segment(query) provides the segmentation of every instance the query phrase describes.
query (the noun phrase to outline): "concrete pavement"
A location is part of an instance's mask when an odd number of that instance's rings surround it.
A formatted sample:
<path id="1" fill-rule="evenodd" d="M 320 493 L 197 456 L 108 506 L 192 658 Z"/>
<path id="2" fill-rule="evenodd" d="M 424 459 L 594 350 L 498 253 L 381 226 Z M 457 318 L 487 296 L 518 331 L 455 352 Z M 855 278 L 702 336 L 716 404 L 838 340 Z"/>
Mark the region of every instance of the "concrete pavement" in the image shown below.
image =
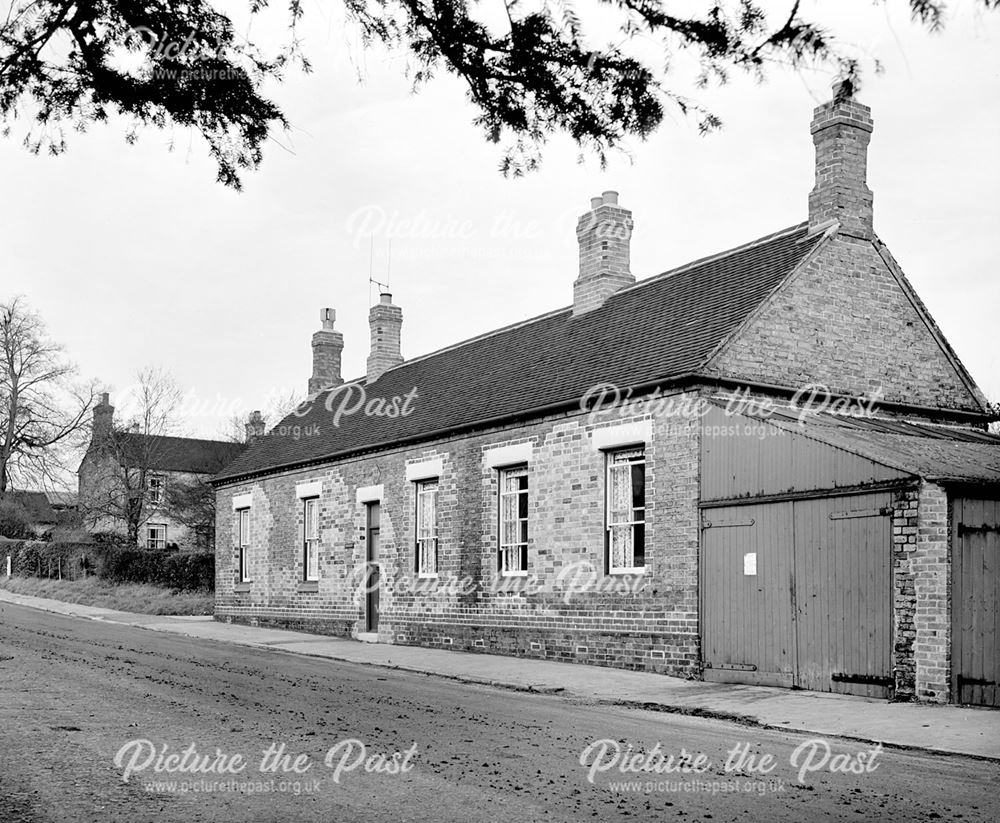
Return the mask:
<path id="1" fill-rule="evenodd" d="M 895 746 L 961 754 L 1000 760 L 1000 711 L 978 708 L 889 702 L 858 697 L 753 686 L 720 684 L 593 666 L 354 641 L 304 633 L 215 622 L 211 617 L 173 617 L 134 614 L 0 591 L 0 603 L 5 601 L 61 614 L 134 626 L 151 630 L 360 664 L 399 669 L 474 683 L 555 694 L 588 702 L 633 705 L 664 711 L 715 716 L 773 728 L 849 738 Z"/>

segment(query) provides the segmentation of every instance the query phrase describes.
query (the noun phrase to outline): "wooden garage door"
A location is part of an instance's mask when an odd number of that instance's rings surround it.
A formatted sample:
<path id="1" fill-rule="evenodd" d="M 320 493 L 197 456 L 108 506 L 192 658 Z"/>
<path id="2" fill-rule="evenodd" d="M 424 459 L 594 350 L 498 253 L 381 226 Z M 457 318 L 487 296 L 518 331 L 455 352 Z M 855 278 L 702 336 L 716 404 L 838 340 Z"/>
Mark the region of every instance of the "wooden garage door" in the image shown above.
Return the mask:
<path id="1" fill-rule="evenodd" d="M 792 502 L 761 505 L 745 505 L 705 510 L 702 521 L 703 653 L 706 662 L 705 679 L 717 681 L 785 686 L 794 686 L 794 628 L 792 620 Z"/>
<path id="2" fill-rule="evenodd" d="M 1000 707 L 1000 635 L 997 624 L 1000 597 L 1000 501 L 957 497 L 953 505 L 952 621 L 952 693 L 958 703 Z"/>
<path id="3" fill-rule="evenodd" d="M 707 679 L 728 682 L 758 683 L 879 697 L 889 696 L 892 679 L 891 636 L 891 543 L 890 494 L 874 494 L 705 509 L 703 513 L 702 546 L 703 652 Z"/>
<path id="4" fill-rule="evenodd" d="M 797 685 L 806 689 L 887 698 L 893 685 L 892 666 L 891 497 L 890 493 L 795 501 L 794 513 L 795 565 L 795 616 L 797 647 Z"/>

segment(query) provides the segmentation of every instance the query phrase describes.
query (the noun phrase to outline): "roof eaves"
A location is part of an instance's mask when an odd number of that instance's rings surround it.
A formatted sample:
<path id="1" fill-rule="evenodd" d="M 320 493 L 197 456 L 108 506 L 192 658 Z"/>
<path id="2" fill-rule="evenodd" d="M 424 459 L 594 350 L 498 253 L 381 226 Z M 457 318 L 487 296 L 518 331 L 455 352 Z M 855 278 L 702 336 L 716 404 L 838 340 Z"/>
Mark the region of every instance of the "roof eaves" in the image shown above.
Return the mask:
<path id="1" fill-rule="evenodd" d="M 361 455 L 438 439 L 444 436 L 461 434 L 473 430 L 492 427 L 518 420 L 533 418 L 556 412 L 562 409 L 579 405 L 580 397 L 575 396 L 566 400 L 492 418 L 472 421 L 462 426 L 421 433 L 408 438 L 371 445 L 273 465 L 266 468 L 229 475 L 219 474 L 209 479 L 209 483 L 215 487 L 241 482 L 253 478 L 272 475 L 338 460 L 342 460 Z M 633 387 L 638 392 L 665 384 L 675 387 L 701 379 L 694 373 L 686 373 L 674 376 L 668 376 Z"/>

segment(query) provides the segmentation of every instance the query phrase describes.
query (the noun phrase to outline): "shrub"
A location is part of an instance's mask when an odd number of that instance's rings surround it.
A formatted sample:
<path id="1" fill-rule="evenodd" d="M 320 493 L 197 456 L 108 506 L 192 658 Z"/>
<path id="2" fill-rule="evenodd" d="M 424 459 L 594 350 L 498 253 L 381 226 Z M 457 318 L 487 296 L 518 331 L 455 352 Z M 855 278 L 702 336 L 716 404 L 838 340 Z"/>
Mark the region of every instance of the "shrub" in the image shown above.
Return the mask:
<path id="1" fill-rule="evenodd" d="M 70 580 L 96 576 L 115 584 L 149 584 L 184 591 L 214 591 L 215 559 L 213 554 L 202 552 L 175 552 L 89 543 L 61 543 L 20 540 L 0 543 L 0 555 L 11 555 L 12 574 L 22 577 L 59 578 Z"/>
<path id="2" fill-rule="evenodd" d="M 214 590 L 215 568 L 215 558 L 213 554 L 201 552 L 179 552 L 167 555 L 162 565 L 162 573 L 161 584 L 178 590 L 193 591 L 201 590 L 206 591 Z"/>
<path id="3" fill-rule="evenodd" d="M 122 549 L 108 552 L 101 576 L 114 583 L 158 583 L 161 573 L 163 558 L 162 553 L 136 548 Z"/>
<path id="4" fill-rule="evenodd" d="M 34 533 L 29 515 L 23 505 L 11 499 L 0 499 L 0 536 L 18 540 L 25 540 L 34 538 Z"/>

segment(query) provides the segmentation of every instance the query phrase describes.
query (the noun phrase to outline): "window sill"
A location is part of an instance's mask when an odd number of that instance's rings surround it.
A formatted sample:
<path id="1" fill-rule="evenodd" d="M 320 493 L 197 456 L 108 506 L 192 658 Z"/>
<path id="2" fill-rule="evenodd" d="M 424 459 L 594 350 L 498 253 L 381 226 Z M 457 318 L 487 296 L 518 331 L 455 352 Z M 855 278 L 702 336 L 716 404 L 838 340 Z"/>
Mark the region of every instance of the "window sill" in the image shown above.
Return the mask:
<path id="1" fill-rule="evenodd" d="M 234 585 L 234 593 L 246 593 L 251 591 L 252 585 L 252 581 L 245 581 L 243 582 L 239 582 Z"/>
<path id="2" fill-rule="evenodd" d="M 418 579 L 437 579 L 439 574 L 435 573 L 423 573 L 421 572 L 417 574 Z"/>
<path id="3" fill-rule="evenodd" d="M 635 567 L 633 568 L 629 568 L 613 569 L 609 570 L 608 575 L 618 576 L 625 575 L 631 575 L 644 574 L 646 570 L 646 567 Z"/>
<path id="4" fill-rule="evenodd" d="M 308 580 L 306 581 L 300 581 L 297 586 L 297 593 L 317 593 L 319 588 L 319 580 Z"/>
<path id="5" fill-rule="evenodd" d="M 528 570 L 524 570 L 522 571 L 502 571 L 499 575 L 503 578 L 524 578 L 528 576 Z"/>

